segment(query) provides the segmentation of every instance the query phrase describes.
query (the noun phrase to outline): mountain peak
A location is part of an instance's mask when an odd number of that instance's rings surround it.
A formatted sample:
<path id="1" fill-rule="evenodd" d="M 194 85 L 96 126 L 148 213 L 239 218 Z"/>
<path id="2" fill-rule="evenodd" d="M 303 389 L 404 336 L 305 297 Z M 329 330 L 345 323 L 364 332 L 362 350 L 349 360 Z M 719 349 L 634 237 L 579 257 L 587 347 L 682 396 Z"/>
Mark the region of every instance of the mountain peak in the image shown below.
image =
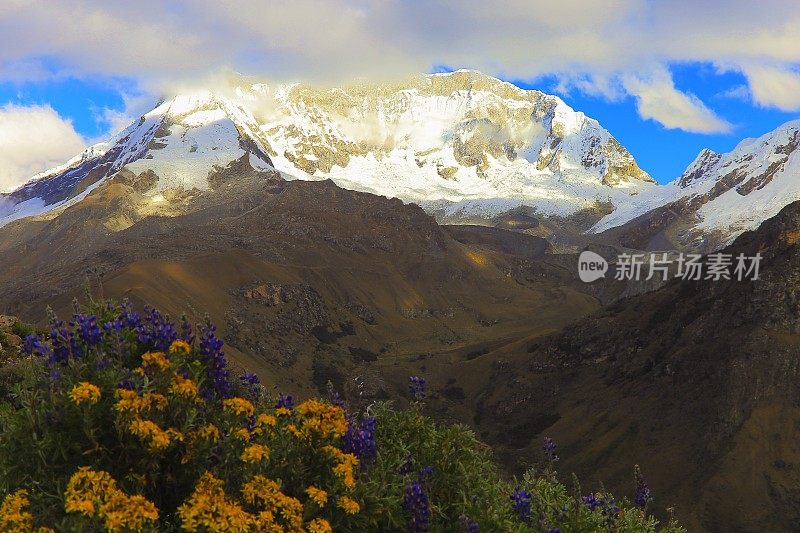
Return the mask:
<path id="1" fill-rule="evenodd" d="M 567 216 L 608 203 L 620 205 L 655 182 L 639 167 L 629 152 L 595 120 L 571 108 L 558 97 L 533 90 L 526 90 L 475 71 L 462 70 L 444 74 L 421 75 L 401 83 L 362 83 L 330 89 L 301 84 L 281 85 L 252 84 L 224 92 L 225 96 L 204 89 L 167 99 L 108 142 L 94 147 L 62 167 L 48 172 L 9 195 L 12 203 L 34 202 L 41 210 L 57 207 L 75 199 L 125 167 L 136 175 L 149 171 L 157 176 L 152 194 L 169 189 L 206 189 L 213 169 L 226 166 L 246 155 L 252 168 L 259 170 L 277 169 L 287 177 L 306 179 L 331 179 L 341 187 L 395 197 L 429 207 L 447 204 L 451 213 L 468 218 L 476 215 L 491 217 L 516 206 L 527 205 L 543 215 Z"/>
<path id="2" fill-rule="evenodd" d="M 711 251 L 727 245 L 743 232 L 756 229 L 762 222 L 776 215 L 785 206 L 800 199 L 800 186 L 796 178 L 800 171 L 800 121 L 795 120 L 783 124 L 774 130 L 754 139 L 744 139 L 732 151 L 721 154 L 706 149 L 702 151 L 679 178 L 659 190 L 648 191 L 632 203 L 603 218 L 593 229 L 598 232 L 625 225 L 635 226 L 641 217 L 647 220 L 648 232 L 662 231 L 676 239 L 669 242 L 674 248 L 704 251 Z M 622 233 L 640 234 L 641 230 L 632 227 Z"/>

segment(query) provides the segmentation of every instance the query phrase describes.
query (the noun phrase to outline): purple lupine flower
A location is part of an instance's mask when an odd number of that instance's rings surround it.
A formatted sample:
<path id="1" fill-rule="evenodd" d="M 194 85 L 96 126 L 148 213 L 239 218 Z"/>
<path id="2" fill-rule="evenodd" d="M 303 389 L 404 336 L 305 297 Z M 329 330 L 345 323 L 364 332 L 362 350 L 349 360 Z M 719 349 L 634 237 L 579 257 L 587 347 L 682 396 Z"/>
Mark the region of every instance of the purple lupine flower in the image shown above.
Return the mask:
<path id="1" fill-rule="evenodd" d="M 106 334 L 110 334 L 112 333 L 117 334 L 121 333 L 124 327 L 123 322 L 118 319 L 114 319 L 116 320 L 108 321 L 102 324 L 102 327 Z"/>
<path id="2" fill-rule="evenodd" d="M 194 343 L 195 337 L 193 328 L 192 324 L 188 321 L 186 317 L 184 316 L 181 321 L 181 333 L 180 338 L 191 345 Z"/>
<path id="3" fill-rule="evenodd" d="M 49 363 L 65 363 L 72 357 L 81 357 L 82 351 L 78 345 L 73 334 L 63 321 L 59 320 L 54 320 L 51 326 L 50 336 L 53 348 Z"/>
<path id="4" fill-rule="evenodd" d="M 56 369 L 50 371 L 49 376 L 51 380 L 56 380 L 61 378 L 62 376 L 62 372 Z"/>
<path id="5" fill-rule="evenodd" d="M 255 373 L 244 373 L 240 375 L 240 381 L 245 385 L 257 385 L 261 382 L 258 377 Z"/>
<path id="6" fill-rule="evenodd" d="M 409 379 L 409 391 L 412 397 L 416 401 L 422 401 L 425 397 L 426 380 L 419 376 L 411 376 Z"/>
<path id="7" fill-rule="evenodd" d="M 174 325 L 170 320 L 168 316 L 153 308 L 147 307 L 145 311 L 145 318 L 136 329 L 139 342 L 151 349 L 164 352 L 168 350 L 170 346 L 178 337 Z"/>
<path id="8" fill-rule="evenodd" d="M 531 511 L 532 497 L 531 493 L 522 489 L 518 486 L 513 492 L 510 498 L 512 503 L 512 507 L 519 517 L 521 521 L 528 523 L 531 518 Z"/>
<path id="9" fill-rule="evenodd" d="M 403 509 L 411 513 L 411 517 L 408 523 L 408 530 L 414 533 L 427 532 L 430 515 L 429 502 L 424 486 L 419 480 L 416 480 L 406 486 L 404 497 L 402 504 Z"/>
<path id="10" fill-rule="evenodd" d="M 252 399 L 256 399 L 259 397 L 260 389 L 260 380 L 255 373 L 244 373 L 239 376 L 239 380 L 246 389 L 246 395 Z"/>
<path id="11" fill-rule="evenodd" d="M 103 333 L 98 324 L 96 316 L 80 313 L 73 316 L 70 326 L 76 333 L 78 337 L 85 345 L 90 347 L 95 346 L 101 343 L 103 339 Z"/>
<path id="12" fill-rule="evenodd" d="M 601 500 L 602 510 L 603 515 L 606 516 L 606 520 L 607 524 L 613 524 L 617 519 L 621 511 L 620 507 L 617 505 L 615 500 L 611 500 L 607 502 L 605 500 Z"/>
<path id="13" fill-rule="evenodd" d="M 426 466 L 422 468 L 421 468 L 419 472 L 419 476 L 421 480 L 423 480 L 428 477 L 432 475 L 434 470 L 432 466 Z"/>
<path id="14" fill-rule="evenodd" d="M 49 349 L 45 346 L 37 335 L 29 334 L 24 340 L 22 348 L 22 352 L 27 355 L 36 355 L 45 357 L 49 357 L 50 353 Z"/>
<path id="15" fill-rule="evenodd" d="M 479 523 L 475 521 L 464 515 L 461 515 L 461 533 L 478 533 L 479 529 Z"/>
<path id="16" fill-rule="evenodd" d="M 366 461 L 374 458 L 377 453 L 377 444 L 375 438 L 376 421 L 375 417 L 364 417 L 360 422 L 354 415 L 347 415 L 348 425 L 347 430 L 342 438 L 343 442 L 342 449 L 347 453 L 354 453 L 359 459 L 361 464 L 365 464 Z"/>
<path id="17" fill-rule="evenodd" d="M 553 527 L 548 530 L 548 533 L 560 533 L 560 529 L 558 528 Z"/>
<path id="18" fill-rule="evenodd" d="M 291 410 L 295 409 L 294 408 L 293 396 L 280 393 L 275 406 L 275 408 L 285 408 Z"/>
<path id="19" fill-rule="evenodd" d="M 216 337 L 216 327 L 207 319 L 205 324 L 201 331 L 199 353 L 206 366 L 206 372 L 207 376 L 213 385 L 213 392 L 224 398 L 229 398 L 233 393 L 233 388 L 229 378 L 229 373 L 227 369 L 227 359 L 222 351 L 223 341 Z"/>
<path id="20" fill-rule="evenodd" d="M 204 385 L 199 385 L 198 390 L 199 396 L 203 399 L 207 401 L 213 400 L 215 393 L 214 389 L 209 388 Z"/>
<path id="21" fill-rule="evenodd" d="M 597 508 L 600 503 L 597 499 L 593 493 L 588 495 L 581 498 L 583 502 L 588 506 L 589 510 L 593 512 Z"/>
<path id="22" fill-rule="evenodd" d="M 636 488 L 634 494 L 634 502 L 638 507 L 645 508 L 652 499 L 651 491 L 648 484 L 642 475 L 639 465 L 635 465 L 634 474 L 635 474 Z"/>
<path id="23" fill-rule="evenodd" d="M 556 454 L 558 446 L 552 438 L 548 437 L 544 437 L 542 447 L 548 460 L 552 462 L 558 461 L 559 458 Z"/>
<path id="24" fill-rule="evenodd" d="M 136 330 L 142 326 L 142 323 L 140 315 L 134 311 L 132 306 L 129 301 L 126 300 L 121 303 L 121 312 L 117 320 L 121 323 L 124 328 L 128 328 L 134 330 Z"/>
<path id="25" fill-rule="evenodd" d="M 339 393 L 331 388 L 328 391 L 328 399 L 331 404 L 341 408 L 345 406 L 344 400 Z"/>

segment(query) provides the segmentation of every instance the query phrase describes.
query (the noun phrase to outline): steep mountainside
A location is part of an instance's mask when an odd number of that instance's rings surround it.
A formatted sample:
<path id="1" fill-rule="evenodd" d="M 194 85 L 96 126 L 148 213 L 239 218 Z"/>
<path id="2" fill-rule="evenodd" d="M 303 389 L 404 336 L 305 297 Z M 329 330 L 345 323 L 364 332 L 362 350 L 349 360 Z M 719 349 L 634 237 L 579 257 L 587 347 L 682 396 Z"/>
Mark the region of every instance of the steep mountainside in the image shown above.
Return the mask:
<path id="1" fill-rule="evenodd" d="M 258 127 L 250 115 L 223 99 L 216 98 L 210 94 L 177 97 L 160 105 L 108 142 L 93 146 L 64 165 L 39 175 L 18 189 L 0 199 L 0 225 L 26 216 L 51 212 L 80 200 L 96 187 L 124 169 L 135 178 L 137 192 L 146 194 L 155 202 L 164 201 L 164 192 L 205 190 L 212 186 L 214 173 L 241 158 L 258 171 L 271 169 L 271 162 L 253 132 Z"/>
<path id="2" fill-rule="evenodd" d="M 800 373 L 797 357 L 800 339 L 800 202 L 795 202 L 755 231 L 742 234 L 726 253 L 763 254 L 759 281 L 676 281 L 655 292 L 622 301 L 551 336 L 533 335 L 527 340 L 451 353 L 449 360 L 427 361 L 432 387 L 439 390 L 436 407 L 441 413 L 473 417 L 484 438 L 502 448 L 509 461 L 535 457 L 543 436 L 554 437 L 561 447 L 560 471 L 577 472 L 586 487 L 600 479 L 619 494 L 632 491 L 631 464 L 640 463 L 654 491 L 657 507 L 675 506 L 677 514 L 690 531 L 796 531 L 800 526 Z M 446 375 L 455 367 L 464 368 L 456 383 L 447 384 Z M 461 400 L 456 402 L 447 389 L 459 386 Z"/>
<path id="3" fill-rule="evenodd" d="M 260 373 L 264 379 L 304 392 L 325 386 L 329 379 L 343 391 L 353 377 L 371 375 L 369 395 L 381 397 L 388 394 L 373 363 L 411 354 L 418 355 L 484 340 L 522 335 L 533 327 L 550 332 L 598 308 L 597 300 L 582 292 L 559 265 L 537 265 L 548 244 L 537 237 L 508 233 L 508 237 L 458 234 L 456 240 L 416 205 L 341 189 L 331 182 L 285 181 L 268 173 L 231 168 L 221 175 L 218 187 L 174 200 L 181 213 L 148 212 L 152 203 L 134 188 L 126 171 L 104 183 L 56 217 L 13 222 L 0 229 L 0 310 L 37 322 L 45 320 L 45 305 L 51 305 L 63 316 L 70 316 L 72 297 L 81 296 L 88 277 L 96 294 L 150 304 L 177 315 L 186 312 L 196 321 L 207 311 L 218 325 L 236 362 Z"/>
<path id="4" fill-rule="evenodd" d="M 593 227 L 594 232 L 605 232 L 618 237 L 623 245 L 643 249 L 677 249 L 708 251 L 727 245 L 743 232 L 757 228 L 761 222 L 774 216 L 785 206 L 800 199 L 800 121 L 791 121 L 757 139 L 745 139 L 731 152 L 723 154 L 704 149 L 680 177 L 666 186 L 649 189 L 605 217 Z"/>
<path id="5" fill-rule="evenodd" d="M 124 167 L 138 177 L 138 192 L 162 201 L 165 191 L 207 190 L 210 186 L 207 176 L 245 157 L 252 168 L 263 171 L 273 167 L 288 177 L 317 180 L 330 178 L 340 186 L 416 202 L 443 219 L 458 221 L 475 218 L 487 219 L 524 204 L 541 214 L 566 216 L 589 210 L 596 219 L 613 207 L 629 202 L 631 196 L 654 186 L 651 178 L 639 168 L 631 155 L 597 121 L 571 109 L 561 99 L 536 91 L 526 91 L 472 71 L 416 77 L 403 84 L 366 84 L 327 89 L 298 85 L 244 85 L 223 94 L 202 93 L 180 96 L 158 106 L 111 141 L 92 147 L 62 167 L 46 172 L 6 197 L 0 209 L 0 223 L 61 208 L 79 198 Z"/>

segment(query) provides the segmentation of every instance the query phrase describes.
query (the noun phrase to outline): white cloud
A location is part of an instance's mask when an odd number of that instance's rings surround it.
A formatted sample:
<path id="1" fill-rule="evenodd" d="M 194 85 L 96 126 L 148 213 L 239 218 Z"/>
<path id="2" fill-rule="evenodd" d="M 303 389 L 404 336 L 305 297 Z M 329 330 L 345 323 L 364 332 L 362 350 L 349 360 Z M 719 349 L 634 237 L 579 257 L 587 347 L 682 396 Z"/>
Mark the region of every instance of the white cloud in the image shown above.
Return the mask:
<path id="1" fill-rule="evenodd" d="M 752 94 L 748 85 L 741 84 L 732 87 L 715 95 L 716 98 L 724 98 L 748 102 L 752 100 Z"/>
<path id="2" fill-rule="evenodd" d="M 108 107 L 96 108 L 92 108 L 91 111 L 98 126 L 103 129 L 103 132 L 95 138 L 89 140 L 88 144 L 93 144 L 105 141 L 124 130 L 144 114 L 154 108 L 156 103 L 152 95 L 146 94 L 131 94 L 123 91 L 121 94 L 123 100 L 124 106 L 121 110 Z"/>
<path id="3" fill-rule="evenodd" d="M 798 81 L 792 68 L 800 63 L 800 2 L 789 0 L 698 0 L 497 0 L 293 0 L 196 0 L 192 2 L 156 0 L 89 2 L 85 0 L 4 0 L 0 5 L 0 79 L 17 80 L 57 75 L 130 77 L 152 92 L 205 82 L 227 68 L 265 79 L 338 82 L 356 77 L 402 77 L 440 65 L 475 68 L 505 78 L 531 80 L 543 75 L 557 75 L 565 86 L 614 99 L 625 93 L 624 76 L 646 81 L 654 64 L 666 69 L 670 63 L 693 61 L 708 62 L 722 69 L 746 72 L 755 102 L 785 109 L 800 109 L 800 98 L 792 95 Z M 697 131 L 719 131 L 723 126 L 705 105 L 665 83 L 639 88 L 641 105 L 652 118 L 680 128 L 685 121 Z M 773 65 L 769 72 L 751 65 Z"/>
<path id="4" fill-rule="evenodd" d="M 763 65 L 745 67 L 744 72 L 749 82 L 753 101 L 758 104 L 765 107 L 774 107 L 786 111 L 794 111 L 800 109 L 800 74 L 785 66 L 779 67 Z"/>
<path id="5" fill-rule="evenodd" d="M 20 185 L 34 175 L 62 163 L 75 155 L 85 148 L 84 140 L 76 133 L 70 121 L 63 119 L 50 106 L 32 106 L 28 107 L 8 105 L 0 109 L 0 191 L 8 192 Z"/>
<path id="6" fill-rule="evenodd" d="M 628 92 L 636 98 L 638 112 L 642 118 L 655 120 L 668 129 L 682 129 L 686 131 L 698 133 L 723 133 L 731 130 L 731 125 L 719 117 L 694 95 L 680 91 L 676 88 L 669 72 L 662 68 L 657 68 L 647 76 L 623 75 L 623 84 Z"/>

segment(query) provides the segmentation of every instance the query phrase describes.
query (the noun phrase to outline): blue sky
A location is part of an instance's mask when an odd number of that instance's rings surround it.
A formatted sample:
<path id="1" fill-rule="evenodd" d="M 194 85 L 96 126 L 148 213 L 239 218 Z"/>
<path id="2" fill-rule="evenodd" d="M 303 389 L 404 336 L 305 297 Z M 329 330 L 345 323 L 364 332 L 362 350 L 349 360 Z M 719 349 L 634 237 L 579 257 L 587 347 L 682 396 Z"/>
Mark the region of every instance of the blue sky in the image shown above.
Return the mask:
<path id="1" fill-rule="evenodd" d="M 61 0 L 44 9 L 36 2 L 5 0 L 0 3 L 0 192 L 21 184 L 33 174 L 65 160 L 150 108 L 162 96 L 198 88 L 214 88 L 232 71 L 267 81 L 304 81 L 337 85 L 358 78 L 386 80 L 432 70 L 431 65 L 458 65 L 562 96 L 571 106 L 599 120 L 637 159 L 640 165 L 662 183 L 676 177 L 702 148 L 730 151 L 742 138 L 761 135 L 800 114 L 800 3 L 796 0 L 575 0 L 387 0 L 375 3 L 358 0 L 228 0 L 196 0 L 190 3 L 174 0 L 107 1 Z"/>
<path id="2" fill-rule="evenodd" d="M 118 82 L 83 80 L 72 78 L 54 80 L 23 82 L 8 82 L 0 84 L 0 106 L 14 104 L 22 106 L 41 105 L 49 105 L 62 117 L 70 120 L 78 133 L 86 139 L 94 139 L 108 132 L 108 124 L 101 119 L 104 108 L 124 112 L 125 105 L 122 88 L 132 89 L 135 85 L 131 80 Z"/>

